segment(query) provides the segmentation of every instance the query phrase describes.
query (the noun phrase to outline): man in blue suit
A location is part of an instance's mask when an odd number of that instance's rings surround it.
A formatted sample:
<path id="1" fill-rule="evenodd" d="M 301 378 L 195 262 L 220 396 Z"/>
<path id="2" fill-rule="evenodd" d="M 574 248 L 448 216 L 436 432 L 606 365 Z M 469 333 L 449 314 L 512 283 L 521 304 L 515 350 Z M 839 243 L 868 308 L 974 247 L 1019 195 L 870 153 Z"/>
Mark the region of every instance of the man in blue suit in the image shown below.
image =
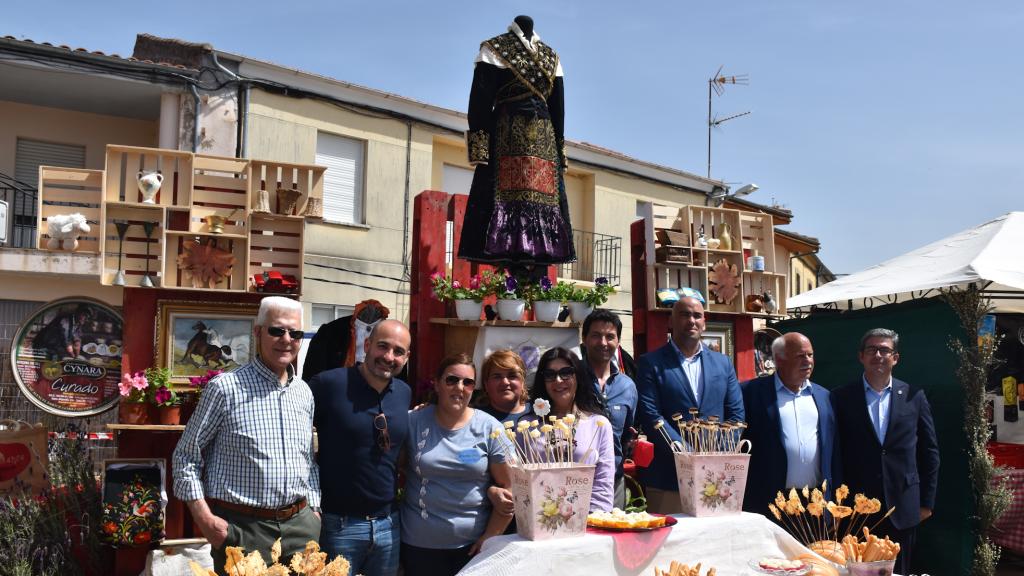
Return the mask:
<path id="1" fill-rule="evenodd" d="M 645 484 L 649 511 L 664 513 L 677 513 L 681 511 L 674 460 L 671 450 L 655 431 L 654 426 L 659 420 L 665 423 L 664 429 L 674 441 L 681 441 L 680 436 L 672 415 L 678 413 L 690 420 L 689 408 L 697 408 L 700 419 L 716 416 L 722 421 L 743 421 L 744 413 L 742 395 L 733 366 L 727 357 L 702 345 L 701 337 L 705 328 L 704 308 L 701 302 L 691 296 L 680 299 L 673 307 L 671 319 L 672 337 L 667 344 L 641 357 L 637 365 L 638 415 L 643 430 L 651 437 L 655 447 L 655 456 L 650 466 L 641 471 L 641 481 Z"/>
<path id="2" fill-rule="evenodd" d="M 868 331 L 861 340 L 859 359 L 864 368 L 863 377 L 834 391 L 832 397 L 838 427 L 844 479 L 852 492 L 882 499 L 884 512 L 894 506 L 895 512 L 875 530 L 879 536 L 887 535 L 902 546 L 897 560 L 896 572 L 909 575 L 917 525 L 932 516 L 937 491 L 939 454 L 935 429 L 928 401 L 923 391 L 892 377 L 892 370 L 899 360 L 899 335 L 891 330 L 879 328 Z"/>
<path id="3" fill-rule="evenodd" d="M 772 353 L 776 366 L 776 374 L 747 381 L 741 385 L 748 427 L 743 434 L 753 445 L 743 505 L 743 510 L 767 515 L 768 505 L 780 490 L 786 495 L 788 488 L 820 487 L 823 480 L 827 480 L 828 491 L 834 487 L 838 458 L 834 458 L 836 422 L 831 406 L 828 390 L 809 380 L 814 367 L 814 352 L 811 342 L 804 335 L 794 332 L 778 338 L 772 343 Z"/>

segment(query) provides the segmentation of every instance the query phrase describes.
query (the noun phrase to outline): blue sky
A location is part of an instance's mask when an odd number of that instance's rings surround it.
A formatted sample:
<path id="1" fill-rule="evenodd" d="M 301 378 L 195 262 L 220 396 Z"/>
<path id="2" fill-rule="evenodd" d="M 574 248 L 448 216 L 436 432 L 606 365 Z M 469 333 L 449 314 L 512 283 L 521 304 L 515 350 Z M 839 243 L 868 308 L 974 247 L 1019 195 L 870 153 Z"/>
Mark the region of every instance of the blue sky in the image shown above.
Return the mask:
<path id="1" fill-rule="evenodd" d="M 706 173 L 707 80 L 721 65 L 725 74 L 749 74 L 749 86 L 729 86 L 713 105 L 720 118 L 749 110 L 753 113 L 729 122 L 713 134 L 712 175 L 738 186 L 753 181 L 762 188 L 748 199 L 787 207 L 796 214 L 790 229 L 822 240 L 822 259 L 836 273 L 853 272 L 1018 208 L 1024 184 L 1024 76 L 1019 68 L 1024 50 L 1024 4 L 1006 0 L 973 3 L 893 0 L 885 2 L 765 1 L 702 2 L 670 1 L 511 2 L 507 1 L 205 2 L 182 0 L 156 8 L 149 2 L 21 2 L 4 7 L 0 34 L 129 55 L 139 31 L 211 44 L 219 49 L 271 61 L 460 110 L 466 106 L 478 42 L 503 31 L 515 14 L 531 14 L 542 38 L 560 53 L 566 73 L 567 136 L 701 175 Z"/>

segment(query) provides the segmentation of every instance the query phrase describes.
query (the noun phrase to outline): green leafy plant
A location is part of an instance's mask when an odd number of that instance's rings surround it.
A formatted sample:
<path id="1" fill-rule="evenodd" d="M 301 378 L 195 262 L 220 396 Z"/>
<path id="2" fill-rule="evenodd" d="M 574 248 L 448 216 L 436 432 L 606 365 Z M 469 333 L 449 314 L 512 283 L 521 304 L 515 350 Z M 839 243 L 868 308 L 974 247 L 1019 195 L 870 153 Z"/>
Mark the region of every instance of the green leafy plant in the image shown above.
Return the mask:
<path id="1" fill-rule="evenodd" d="M 555 302 L 563 302 L 568 300 L 572 293 L 573 285 L 562 281 L 552 284 L 549 278 L 545 276 L 541 278 L 539 282 L 534 284 L 530 284 L 527 288 L 528 294 L 528 299 L 533 302 L 540 302 L 544 301 Z"/>
<path id="2" fill-rule="evenodd" d="M 512 300 L 524 299 L 525 293 L 529 290 L 526 288 L 520 289 L 520 283 L 514 275 L 507 275 L 503 277 L 498 275 L 492 285 L 495 293 L 499 299 Z"/>
<path id="3" fill-rule="evenodd" d="M 173 406 L 180 405 L 182 401 L 181 397 L 170 388 L 170 370 L 167 368 L 162 368 L 150 367 L 145 372 L 145 376 L 149 383 L 152 401 L 157 406 Z"/>
<path id="4" fill-rule="evenodd" d="M 596 307 L 600 306 L 606 302 L 611 294 L 615 293 L 615 288 L 609 284 L 607 278 L 601 277 L 596 279 L 592 288 L 574 288 L 571 299 L 573 301 L 583 302 L 592 307 Z"/>
<path id="5" fill-rule="evenodd" d="M 431 276 L 432 288 L 434 297 L 441 301 L 454 300 L 472 300 L 480 303 L 484 298 L 493 293 L 496 281 L 501 281 L 502 277 L 489 271 L 472 276 L 468 284 L 464 284 L 457 280 L 437 272 Z"/>

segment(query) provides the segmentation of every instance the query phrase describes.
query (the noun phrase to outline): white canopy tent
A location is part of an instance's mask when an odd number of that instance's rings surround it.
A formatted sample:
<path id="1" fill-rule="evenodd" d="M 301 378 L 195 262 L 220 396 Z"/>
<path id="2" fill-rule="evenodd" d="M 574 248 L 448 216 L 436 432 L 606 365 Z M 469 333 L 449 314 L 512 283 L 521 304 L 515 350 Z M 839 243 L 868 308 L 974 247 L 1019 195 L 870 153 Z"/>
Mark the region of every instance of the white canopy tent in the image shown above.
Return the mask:
<path id="1" fill-rule="evenodd" d="M 989 295 L 998 312 L 1024 312 L 1024 212 L 1011 212 L 979 226 L 966 230 L 848 276 L 842 277 L 818 288 L 789 298 L 787 304 L 788 309 L 807 308 L 815 305 L 843 309 L 857 309 L 939 295 L 939 289 L 955 286 L 965 287 L 973 283 Z"/>

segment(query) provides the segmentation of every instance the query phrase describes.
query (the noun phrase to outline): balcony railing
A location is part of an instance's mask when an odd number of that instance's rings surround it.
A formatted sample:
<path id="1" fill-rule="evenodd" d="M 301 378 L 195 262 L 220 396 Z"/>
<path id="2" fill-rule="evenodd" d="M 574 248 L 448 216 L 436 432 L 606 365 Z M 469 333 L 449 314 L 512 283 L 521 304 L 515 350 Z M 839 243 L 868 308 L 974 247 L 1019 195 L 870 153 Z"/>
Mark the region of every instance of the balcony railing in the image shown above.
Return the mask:
<path id="1" fill-rule="evenodd" d="M 36 226 L 37 216 L 36 212 L 38 191 L 34 186 L 27 184 L 0 172 L 0 200 L 4 200 L 8 204 L 7 241 L 5 246 L 16 248 L 30 248 L 35 247 Z"/>
<path id="2" fill-rule="evenodd" d="M 606 278 L 612 286 L 620 284 L 621 237 L 614 236 L 588 231 L 573 229 L 573 237 L 577 258 L 576 262 L 559 265 L 558 276 L 566 279 L 592 282 L 599 278 Z"/>

